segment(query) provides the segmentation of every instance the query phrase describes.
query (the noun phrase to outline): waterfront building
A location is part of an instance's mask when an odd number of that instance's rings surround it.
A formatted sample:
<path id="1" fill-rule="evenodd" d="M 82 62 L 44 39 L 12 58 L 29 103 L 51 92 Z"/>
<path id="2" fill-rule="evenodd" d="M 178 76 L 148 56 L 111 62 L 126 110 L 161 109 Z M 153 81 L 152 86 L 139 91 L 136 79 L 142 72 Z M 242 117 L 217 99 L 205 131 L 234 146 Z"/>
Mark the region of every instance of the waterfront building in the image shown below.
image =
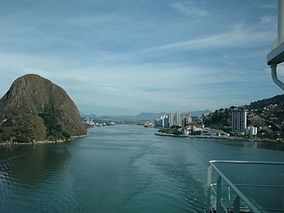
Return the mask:
<path id="1" fill-rule="evenodd" d="M 169 115 L 164 115 L 162 116 L 161 117 L 161 123 L 162 127 L 167 128 L 171 127 L 170 126 L 169 119 Z"/>
<path id="2" fill-rule="evenodd" d="M 182 118 L 182 127 L 185 127 L 187 124 L 188 123 L 185 115 L 183 115 Z"/>
<path id="3" fill-rule="evenodd" d="M 246 134 L 252 136 L 258 135 L 257 134 L 257 127 L 251 126 L 249 126 L 246 130 Z"/>
<path id="4" fill-rule="evenodd" d="M 245 134 L 247 127 L 247 111 L 245 110 L 241 110 L 237 109 L 232 112 L 232 132 L 236 134 L 243 135 Z"/>
<path id="5" fill-rule="evenodd" d="M 175 112 L 177 113 L 171 113 L 164 115 L 161 116 L 160 119 L 159 118 L 161 124 L 159 125 L 165 128 L 169 128 L 174 125 L 175 126 L 179 126 L 184 127 L 188 125 L 189 124 L 194 121 L 198 121 L 200 119 L 196 116 L 193 116 L 189 113 L 179 112 Z"/>
<path id="6" fill-rule="evenodd" d="M 175 123 L 176 117 L 175 119 L 176 116 L 172 113 L 170 113 L 169 116 L 169 125 L 170 127 L 174 125 L 175 125 Z"/>
<path id="7" fill-rule="evenodd" d="M 177 112 L 176 115 L 176 125 L 181 126 L 183 126 L 183 122 L 182 115 L 180 112 Z"/>

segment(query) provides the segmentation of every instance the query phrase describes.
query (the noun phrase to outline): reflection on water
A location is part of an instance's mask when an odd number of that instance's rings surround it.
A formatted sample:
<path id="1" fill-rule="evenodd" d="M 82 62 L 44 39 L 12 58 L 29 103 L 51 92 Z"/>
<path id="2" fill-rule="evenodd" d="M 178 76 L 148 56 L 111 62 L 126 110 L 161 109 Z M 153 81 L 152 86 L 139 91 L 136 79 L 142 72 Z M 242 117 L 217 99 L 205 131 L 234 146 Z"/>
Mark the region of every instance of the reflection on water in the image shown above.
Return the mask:
<path id="1" fill-rule="evenodd" d="M 222 143 L 231 146 L 239 146 L 251 148 L 266 149 L 276 150 L 280 150 L 284 151 L 284 144 L 282 143 L 278 143 L 272 142 L 274 143 L 264 142 L 243 142 L 239 141 L 237 142 L 227 141 Z"/>
<path id="2" fill-rule="evenodd" d="M 269 143 L 265 142 L 267 143 L 263 142 L 264 143 L 258 142 L 258 143 L 256 142 L 254 143 L 257 148 L 270 149 L 276 150 L 280 150 L 284 151 L 284 144 L 282 143 Z"/>
<path id="3" fill-rule="evenodd" d="M 10 149 L 8 153 L 11 157 L 4 159 L 0 161 L 0 171 L 7 174 L 11 178 L 19 182 L 24 183 L 31 184 L 35 184 L 39 182 L 43 182 L 51 176 L 59 172 L 69 165 L 72 156 L 63 143 L 58 145 L 48 145 L 44 146 L 40 145 L 34 145 L 22 147 L 15 147 L 14 150 Z"/>
<path id="4" fill-rule="evenodd" d="M 0 212 L 31 211 L 39 211 L 40 209 L 38 205 L 40 203 L 45 205 L 49 205 L 45 198 L 47 196 L 52 196 L 53 193 L 56 193 L 56 197 L 60 198 L 60 196 L 65 199 L 69 196 L 64 195 L 64 191 L 67 192 L 65 187 L 69 184 L 64 182 L 65 185 L 61 185 L 60 178 L 64 178 L 64 170 L 69 166 L 72 155 L 66 148 L 64 144 L 50 145 L 34 145 L 19 147 L 11 147 L 5 150 L 1 150 L 0 171 Z M 73 198 L 68 198 L 68 204 Z M 31 205 L 32 200 L 33 204 Z"/>

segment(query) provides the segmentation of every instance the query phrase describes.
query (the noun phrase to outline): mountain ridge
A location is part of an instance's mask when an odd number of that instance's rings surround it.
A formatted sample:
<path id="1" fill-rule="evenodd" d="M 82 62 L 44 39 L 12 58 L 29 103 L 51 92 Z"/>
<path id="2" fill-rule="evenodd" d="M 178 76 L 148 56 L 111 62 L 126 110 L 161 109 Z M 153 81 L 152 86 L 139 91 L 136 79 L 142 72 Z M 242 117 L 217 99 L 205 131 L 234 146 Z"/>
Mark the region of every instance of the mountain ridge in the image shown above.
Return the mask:
<path id="1" fill-rule="evenodd" d="M 87 118 L 94 119 L 99 119 L 103 120 L 112 119 L 116 119 L 136 121 L 153 120 L 160 118 L 160 116 L 165 115 L 170 113 L 166 112 L 159 112 L 155 113 L 149 112 L 140 112 L 139 114 L 135 115 L 121 115 L 111 116 L 105 115 L 87 114 L 81 113 L 82 116 Z M 195 111 L 191 111 L 187 113 L 191 113 L 193 116 L 197 116 L 200 117 L 202 114 L 212 112 L 208 110 L 199 110 Z"/>

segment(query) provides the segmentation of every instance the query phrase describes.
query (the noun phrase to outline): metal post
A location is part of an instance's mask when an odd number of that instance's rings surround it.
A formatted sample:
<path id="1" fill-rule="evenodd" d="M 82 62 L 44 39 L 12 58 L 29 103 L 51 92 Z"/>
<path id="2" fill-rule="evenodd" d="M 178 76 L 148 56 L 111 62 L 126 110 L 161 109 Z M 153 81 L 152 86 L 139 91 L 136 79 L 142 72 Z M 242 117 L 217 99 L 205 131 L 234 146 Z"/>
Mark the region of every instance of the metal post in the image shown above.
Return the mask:
<path id="1" fill-rule="evenodd" d="M 230 201 L 231 200 L 231 196 L 230 187 L 228 185 L 228 200 Z"/>
<path id="2" fill-rule="evenodd" d="M 207 184 L 207 213 L 210 213 L 211 203 L 211 189 L 212 173 L 212 167 L 210 164 L 208 168 Z"/>
<path id="3" fill-rule="evenodd" d="M 232 212 L 236 213 L 240 213 L 240 197 L 237 195 L 234 202 L 234 211 Z"/>
<path id="4" fill-rule="evenodd" d="M 217 198 L 216 205 L 216 211 L 217 213 L 221 213 L 222 209 L 221 211 L 222 207 L 221 209 L 221 183 L 222 185 L 221 181 L 221 177 L 219 176 L 217 180 L 217 193 L 216 200 Z"/>

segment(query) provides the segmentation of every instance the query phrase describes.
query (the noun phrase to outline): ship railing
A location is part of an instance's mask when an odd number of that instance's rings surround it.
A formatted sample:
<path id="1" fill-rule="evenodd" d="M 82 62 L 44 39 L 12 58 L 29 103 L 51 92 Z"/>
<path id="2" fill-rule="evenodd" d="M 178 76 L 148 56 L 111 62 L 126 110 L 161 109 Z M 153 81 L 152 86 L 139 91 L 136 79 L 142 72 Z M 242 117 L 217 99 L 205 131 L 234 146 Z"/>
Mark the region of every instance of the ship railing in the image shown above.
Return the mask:
<path id="1" fill-rule="evenodd" d="M 221 213 L 225 212 L 229 213 L 250 212 L 258 213 L 263 212 L 284 212 L 284 162 L 248 161 L 216 160 L 213 160 L 209 162 L 208 172 L 207 193 L 207 212 L 214 212 Z"/>

